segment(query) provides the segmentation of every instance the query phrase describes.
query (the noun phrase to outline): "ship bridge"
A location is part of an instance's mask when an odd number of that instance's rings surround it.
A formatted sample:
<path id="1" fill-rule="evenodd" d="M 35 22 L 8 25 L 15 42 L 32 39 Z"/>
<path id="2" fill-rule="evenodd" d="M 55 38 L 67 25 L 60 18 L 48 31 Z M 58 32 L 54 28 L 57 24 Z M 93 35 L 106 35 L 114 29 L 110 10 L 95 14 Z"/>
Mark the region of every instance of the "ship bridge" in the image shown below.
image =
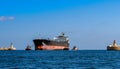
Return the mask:
<path id="1" fill-rule="evenodd" d="M 63 32 L 60 36 L 54 37 L 54 40 L 60 42 L 64 42 L 69 41 L 69 39 L 67 35 L 66 37 L 64 33 Z"/>

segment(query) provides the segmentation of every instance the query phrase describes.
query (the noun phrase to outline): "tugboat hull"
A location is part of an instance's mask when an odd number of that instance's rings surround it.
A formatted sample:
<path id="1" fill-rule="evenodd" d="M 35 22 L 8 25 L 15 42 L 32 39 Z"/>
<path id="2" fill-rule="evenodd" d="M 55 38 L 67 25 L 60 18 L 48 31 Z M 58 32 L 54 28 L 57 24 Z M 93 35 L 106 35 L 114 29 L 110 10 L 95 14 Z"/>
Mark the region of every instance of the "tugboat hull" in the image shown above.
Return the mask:
<path id="1" fill-rule="evenodd" d="M 120 50 L 120 47 L 109 47 L 108 45 L 107 50 Z"/>

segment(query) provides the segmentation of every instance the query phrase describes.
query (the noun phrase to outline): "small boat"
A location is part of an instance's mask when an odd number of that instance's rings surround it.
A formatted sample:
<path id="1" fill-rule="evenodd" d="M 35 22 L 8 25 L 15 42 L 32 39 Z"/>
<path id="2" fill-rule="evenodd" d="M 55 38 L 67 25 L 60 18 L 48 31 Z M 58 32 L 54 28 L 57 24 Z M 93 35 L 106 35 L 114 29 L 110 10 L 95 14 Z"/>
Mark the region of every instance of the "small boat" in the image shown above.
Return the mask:
<path id="1" fill-rule="evenodd" d="M 31 50 L 31 46 L 29 45 L 28 44 L 25 50 Z"/>
<path id="2" fill-rule="evenodd" d="M 16 50 L 16 49 L 13 45 L 13 43 L 11 43 L 9 47 L 1 47 L 0 50 Z"/>
<path id="3" fill-rule="evenodd" d="M 78 49 L 75 45 L 72 50 L 78 50 Z"/>
<path id="4" fill-rule="evenodd" d="M 112 45 L 107 46 L 107 50 L 120 50 L 120 45 L 117 45 L 116 40 L 114 40 Z"/>

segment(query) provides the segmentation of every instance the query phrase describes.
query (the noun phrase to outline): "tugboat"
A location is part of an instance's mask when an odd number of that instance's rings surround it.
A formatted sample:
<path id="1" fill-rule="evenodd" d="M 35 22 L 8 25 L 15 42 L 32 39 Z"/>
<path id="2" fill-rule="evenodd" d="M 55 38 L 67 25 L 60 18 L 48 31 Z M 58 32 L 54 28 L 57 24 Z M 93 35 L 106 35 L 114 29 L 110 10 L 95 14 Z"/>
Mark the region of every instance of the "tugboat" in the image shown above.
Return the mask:
<path id="1" fill-rule="evenodd" d="M 72 50 L 78 50 L 78 49 L 75 45 Z"/>
<path id="2" fill-rule="evenodd" d="M 31 46 L 29 45 L 28 44 L 25 50 L 31 50 Z"/>
<path id="3" fill-rule="evenodd" d="M 116 40 L 114 40 L 112 45 L 107 46 L 107 50 L 120 50 L 120 45 L 117 45 Z"/>
<path id="4" fill-rule="evenodd" d="M 8 50 L 16 50 L 16 49 L 13 45 L 13 43 L 11 43 L 10 48 L 9 46 Z"/>

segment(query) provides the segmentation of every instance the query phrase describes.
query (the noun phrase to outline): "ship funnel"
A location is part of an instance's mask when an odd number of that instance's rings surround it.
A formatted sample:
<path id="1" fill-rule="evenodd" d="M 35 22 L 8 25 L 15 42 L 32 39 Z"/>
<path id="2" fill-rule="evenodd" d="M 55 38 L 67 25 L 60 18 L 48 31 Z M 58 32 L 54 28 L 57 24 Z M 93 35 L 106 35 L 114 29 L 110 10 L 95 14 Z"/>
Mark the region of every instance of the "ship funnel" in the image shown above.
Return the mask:
<path id="1" fill-rule="evenodd" d="M 117 46 L 116 41 L 115 39 L 113 42 L 113 46 Z"/>

